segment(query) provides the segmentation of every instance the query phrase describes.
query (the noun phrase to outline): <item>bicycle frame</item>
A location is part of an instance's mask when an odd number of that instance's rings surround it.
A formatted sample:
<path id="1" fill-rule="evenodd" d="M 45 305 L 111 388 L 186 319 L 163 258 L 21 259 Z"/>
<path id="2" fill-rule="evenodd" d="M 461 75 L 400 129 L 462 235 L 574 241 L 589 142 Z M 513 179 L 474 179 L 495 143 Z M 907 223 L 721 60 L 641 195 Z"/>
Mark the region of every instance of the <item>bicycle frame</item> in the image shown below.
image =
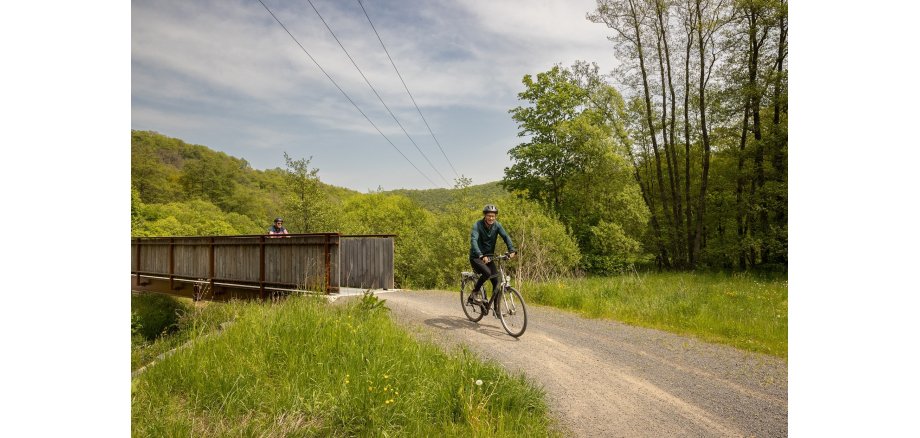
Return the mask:
<path id="1" fill-rule="evenodd" d="M 493 312 L 497 318 L 498 317 L 497 300 L 510 284 L 510 277 L 505 274 L 504 265 L 503 261 L 509 259 L 508 254 L 498 256 L 492 255 L 485 255 L 495 262 L 498 273 L 488 277 L 488 279 L 499 277 L 502 279 L 493 291 L 492 297 L 482 304 L 487 310 L 493 307 Z M 483 283 L 482 292 L 485 296 L 485 283 Z"/>

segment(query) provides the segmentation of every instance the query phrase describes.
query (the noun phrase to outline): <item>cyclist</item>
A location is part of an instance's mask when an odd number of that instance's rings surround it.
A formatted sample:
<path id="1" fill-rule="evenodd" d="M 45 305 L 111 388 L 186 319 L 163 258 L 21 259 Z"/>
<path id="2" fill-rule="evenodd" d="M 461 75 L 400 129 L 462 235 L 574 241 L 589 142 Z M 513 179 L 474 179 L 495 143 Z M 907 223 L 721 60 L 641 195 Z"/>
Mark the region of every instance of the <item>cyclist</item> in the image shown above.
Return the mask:
<path id="1" fill-rule="evenodd" d="M 282 226 L 283 222 L 282 218 L 279 217 L 275 219 L 274 223 L 268 230 L 268 235 L 273 235 L 272 237 L 276 237 L 274 235 L 289 234 L 288 230 Z"/>
<path id="2" fill-rule="evenodd" d="M 498 209 L 495 205 L 489 204 L 483 208 L 483 218 L 474 223 L 471 232 L 470 262 L 475 272 L 481 274 L 473 290 L 478 292 L 487 279 L 491 281 L 494 294 L 498 284 L 497 273 L 495 263 L 485 254 L 494 254 L 498 236 L 502 237 L 510 253 L 509 257 L 513 257 L 517 253 L 509 235 L 497 220 Z M 475 300 L 481 300 L 480 295 L 475 293 L 470 295 Z"/>

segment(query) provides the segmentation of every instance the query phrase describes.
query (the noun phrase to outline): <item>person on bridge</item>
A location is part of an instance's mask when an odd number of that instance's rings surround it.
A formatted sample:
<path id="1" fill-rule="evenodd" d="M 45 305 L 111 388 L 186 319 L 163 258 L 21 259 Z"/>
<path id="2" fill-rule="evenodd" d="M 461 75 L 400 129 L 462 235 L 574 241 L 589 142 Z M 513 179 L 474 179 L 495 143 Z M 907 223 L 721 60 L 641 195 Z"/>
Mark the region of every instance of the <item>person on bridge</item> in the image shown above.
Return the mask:
<path id="1" fill-rule="evenodd" d="M 502 237 L 508 249 L 511 259 L 517 253 L 509 235 L 497 220 L 498 209 L 495 205 L 489 204 L 484 207 L 483 212 L 484 217 L 473 224 L 471 235 L 470 262 L 475 272 L 481 275 L 473 290 L 477 291 L 482 288 L 486 280 L 491 280 L 493 295 L 498 284 L 497 271 L 494 261 L 488 255 L 494 254 L 498 236 Z M 472 294 L 476 300 L 480 298 L 477 294 Z M 481 299 L 485 297 L 483 293 Z"/>
<path id="2" fill-rule="evenodd" d="M 268 235 L 274 235 L 289 234 L 287 230 L 282 226 L 283 222 L 282 218 L 279 217 L 275 219 L 274 223 L 268 230 Z"/>

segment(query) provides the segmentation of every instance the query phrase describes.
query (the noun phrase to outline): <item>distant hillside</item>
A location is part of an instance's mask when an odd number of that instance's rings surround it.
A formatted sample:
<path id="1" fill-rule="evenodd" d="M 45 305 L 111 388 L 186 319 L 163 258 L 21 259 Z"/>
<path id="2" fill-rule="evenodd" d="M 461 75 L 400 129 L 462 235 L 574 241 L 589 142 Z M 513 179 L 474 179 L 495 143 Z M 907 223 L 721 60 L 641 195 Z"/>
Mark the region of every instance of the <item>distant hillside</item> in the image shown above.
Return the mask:
<path id="1" fill-rule="evenodd" d="M 231 156 L 202 145 L 192 144 L 152 131 L 132 130 L 132 154 L 131 169 L 132 185 L 139 192 L 140 200 L 146 203 L 159 203 L 180 202 L 198 199 L 209 201 L 225 211 L 264 218 L 279 209 L 284 185 L 282 168 L 259 170 L 251 168 L 247 160 Z M 450 195 L 455 189 L 439 189 L 422 190 L 400 189 L 382 192 L 405 196 L 431 212 L 442 212 L 451 199 Z M 490 202 L 508 194 L 496 181 L 469 187 L 470 195 L 485 202 Z M 361 192 L 320 182 L 321 187 L 334 201 L 339 202 Z"/>
<path id="2" fill-rule="evenodd" d="M 198 198 L 208 200 L 222 207 L 230 207 L 228 198 L 247 192 L 262 199 L 268 199 L 274 203 L 280 202 L 277 195 L 283 188 L 283 168 L 260 170 L 252 169 L 247 160 L 235 157 L 211 149 L 206 146 L 187 143 L 180 139 L 169 137 L 153 131 L 132 130 L 132 156 L 131 167 L 132 185 L 138 190 L 142 201 L 150 203 L 175 202 Z M 345 188 L 334 186 L 320 182 L 324 190 L 334 199 L 343 199 L 359 192 Z M 230 211 L 234 208 L 224 209 Z"/>
<path id="3" fill-rule="evenodd" d="M 216 236 L 265 234 L 274 217 L 284 217 L 286 229 L 294 233 L 315 232 L 335 232 L 343 234 L 395 234 L 394 277 L 399 288 L 446 287 L 455 283 L 456 272 L 469 268 L 468 259 L 470 225 L 478 219 L 483 205 L 494 202 L 502 211 L 502 219 L 520 250 L 540 255 L 521 262 L 520 270 L 531 278 L 535 275 L 562 275 L 575 269 L 581 259 L 577 243 L 558 219 L 533 202 L 510 195 L 495 182 L 466 187 L 462 189 L 398 190 L 364 193 L 329 185 L 308 177 L 297 176 L 305 165 L 298 156 L 283 169 L 254 170 L 246 160 L 154 132 L 131 130 L 131 236 L 136 237 L 171 236 Z M 520 224 L 526 224 L 529 235 L 525 236 Z"/>
<path id="4" fill-rule="evenodd" d="M 272 217 L 288 215 L 285 197 L 288 189 L 285 180 L 286 168 L 254 170 L 246 159 L 231 156 L 203 145 L 193 144 L 152 131 L 131 130 L 131 171 L 133 232 L 147 235 L 170 234 L 258 233 L 268 226 Z M 384 194 L 405 197 L 425 210 L 437 214 L 445 212 L 449 203 L 455 200 L 456 189 L 400 189 L 380 192 Z M 475 204 L 498 203 L 509 194 L 496 181 L 467 187 L 467 195 Z M 364 193 L 319 182 L 319 189 L 326 194 L 328 201 L 323 210 L 338 211 L 350 199 Z"/>
<path id="5" fill-rule="evenodd" d="M 382 192 L 389 194 L 396 194 L 404 196 L 414 201 L 427 210 L 434 212 L 440 212 L 444 211 L 447 205 L 451 200 L 451 194 L 455 189 L 433 189 L 417 190 L 401 189 Z M 489 202 L 498 202 L 496 200 L 509 194 L 499 185 L 498 181 L 472 186 L 468 188 L 471 194 L 474 198 L 483 200 L 484 203 Z"/>
<path id="6" fill-rule="evenodd" d="M 131 131 L 132 235 L 203 235 L 260 233 L 270 224 L 272 218 L 286 215 L 285 198 L 288 190 L 285 180 L 285 169 L 279 168 L 264 170 L 254 170 L 245 159 L 237 158 L 201 145 L 192 144 L 151 131 Z M 330 205 L 339 205 L 359 192 L 319 182 L 319 190 L 325 193 Z"/>

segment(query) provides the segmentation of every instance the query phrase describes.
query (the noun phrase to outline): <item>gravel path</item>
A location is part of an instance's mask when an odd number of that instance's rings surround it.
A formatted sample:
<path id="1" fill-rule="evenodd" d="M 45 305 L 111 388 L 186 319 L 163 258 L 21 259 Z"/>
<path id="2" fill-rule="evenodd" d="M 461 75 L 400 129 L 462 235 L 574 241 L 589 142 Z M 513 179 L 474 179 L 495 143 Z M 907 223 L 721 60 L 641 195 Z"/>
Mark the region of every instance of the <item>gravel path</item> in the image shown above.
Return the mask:
<path id="1" fill-rule="evenodd" d="M 528 305 L 529 320 L 526 333 L 518 340 L 508 336 L 497 319 L 490 314 L 478 323 L 468 322 L 459 304 L 459 293 L 440 291 L 399 291 L 380 295 L 397 321 L 418 335 L 450 348 L 463 344 L 484 358 L 494 360 L 513 372 L 522 371 L 546 391 L 550 408 L 568 436 L 598 437 L 727 436 L 783 437 L 788 435 L 787 364 L 785 360 L 738 350 L 656 330 L 634 327 L 611 321 L 586 319 L 573 314 L 542 306 Z"/>

